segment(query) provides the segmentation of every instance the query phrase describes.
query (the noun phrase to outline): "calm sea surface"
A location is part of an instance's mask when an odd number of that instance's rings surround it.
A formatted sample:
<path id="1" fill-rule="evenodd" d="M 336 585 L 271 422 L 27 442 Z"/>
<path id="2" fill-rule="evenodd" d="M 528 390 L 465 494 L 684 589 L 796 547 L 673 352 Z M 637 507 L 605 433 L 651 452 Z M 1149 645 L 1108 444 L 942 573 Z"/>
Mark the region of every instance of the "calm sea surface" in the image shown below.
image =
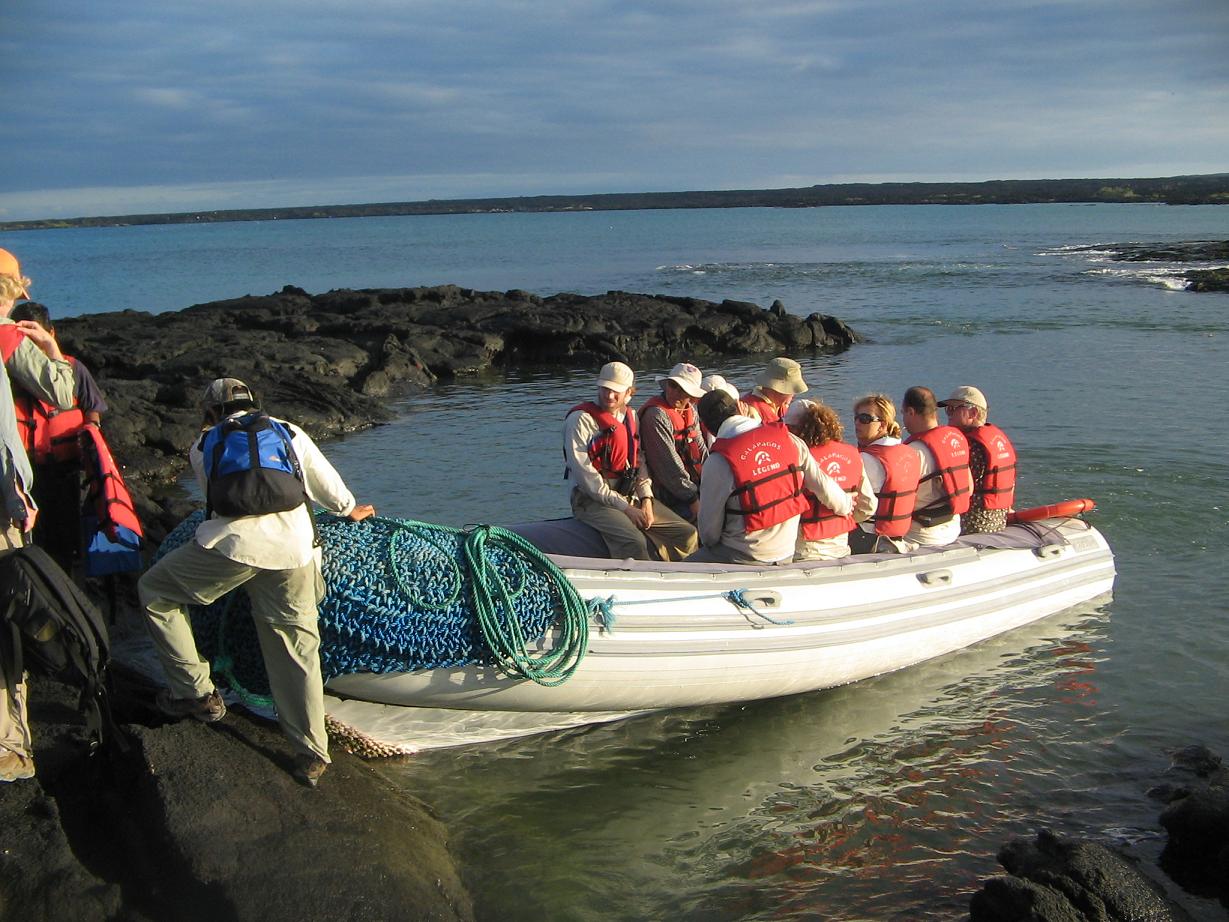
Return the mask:
<path id="1" fill-rule="evenodd" d="M 1229 569 L 1225 565 L 1229 441 L 1221 414 L 1229 404 L 1229 296 L 1175 291 L 1171 266 L 1113 263 L 1075 246 L 1229 238 L 1229 207 L 1097 206 L 859 207 L 855 208 L 453 216 L 47 231 L 0 235 L 36 282 L 31 292 L 58 316 L 124 308 L 158 311 L 295 284 L 309 290 L 455 283 L 472 288 L 595 293 L 611 289 L 784 303 L 794 313 L 836 313 L 871 340 L 841 355 L 806 359 L 803 368 L 816 394 L 846 411 L 859 394 L 925 383 L 942 393 L 963 382 L 979 385 L 1021 454 L 1022 506 L 1091 495 L 1100 505 L 1093 519 L 1116 551 L 1119 575 L 1113 602 L 1063 615 L 935 662 L 837 690 L 754 704 L 665 713 L 579 731 L 419 757 L 385 770 L 433 805 L 448 824 L 481 915 L 488 919 L 946 919 L 960 916 L 1004 841 L 1042 826 L 1128 845 L 1147 860 L 1160 852 L 1159 807 L 1144 797 L 1178 746 L 1201 740 L 1229 756 Z M 565 514 L 558 441 L 562 412 L 593 391 L 593 368 L 568 373 L 513 373 L 443 387 L 405 402 L 400 421 L 325 446 L 358 495 L 389 514 L 451 523 L 511 522 Z M 749 386 L 757 363 L 709 368 Z M 643 397 L 662 369 L 640 369 Z M 1224 911 L 1195 903 L 1210 918 Z"/>

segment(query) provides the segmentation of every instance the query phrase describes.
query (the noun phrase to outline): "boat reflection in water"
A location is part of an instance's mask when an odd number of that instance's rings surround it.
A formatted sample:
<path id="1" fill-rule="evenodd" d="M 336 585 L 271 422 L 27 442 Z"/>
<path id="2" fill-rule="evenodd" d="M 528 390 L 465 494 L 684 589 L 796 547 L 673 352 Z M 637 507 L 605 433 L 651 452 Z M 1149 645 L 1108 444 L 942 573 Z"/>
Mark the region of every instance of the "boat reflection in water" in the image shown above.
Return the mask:
<path id="1" fill-rule="evenodd" d="M 1011 835 L 1024 834 L 1061 778 L 1063 745 L 1082 738 L 1098 707 L 1095 676 L 1107 615 L 1105 597 L 902 671 L 829 690 L 738 705 L 710 706 L 655 713 L 613 723 L 466 748 L 429 752 L 382 768 L 438 809 L 450 827 L 481 917 L 508 919 L 781 918 L 950 918 L 967 913 L 967 899 L 979 881 L 968 878 L 969 854 L 984 856 L 984 874 L 994 873 L 993 854 Z"/>

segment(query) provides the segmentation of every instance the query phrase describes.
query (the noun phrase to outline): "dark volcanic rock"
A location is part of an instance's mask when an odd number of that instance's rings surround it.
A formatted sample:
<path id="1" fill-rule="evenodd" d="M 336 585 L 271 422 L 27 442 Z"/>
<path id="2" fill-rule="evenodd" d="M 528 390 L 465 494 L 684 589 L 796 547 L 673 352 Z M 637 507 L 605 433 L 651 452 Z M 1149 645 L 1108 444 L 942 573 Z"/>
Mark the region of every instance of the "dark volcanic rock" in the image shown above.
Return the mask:
<path id="1" fill-rule="evenodd" d="M 131 311 L 57 320 L 57 330 L 65 351 L 80 358 L 96 375 L 111 405 L 103 427 L 147 517 L 161 510 L 147 498 L 152 486 L 169 482 L 184 469 L 187 449 L 200 427 L 199 397 L 209 380 L 229 374 L 254 386 L 265 405 L 319 437 L 363 428 L 388 418 L 385 398 L 437 381 L 515 366 L 595 367 L 614 359 L 636 364 L 655 359 L 664 364 L 686 358 L 698 362 L 722 356 L 844 349 L 859 337 L 837 318 L 816 314 L 803 318 L 789 314 L 778 301 L 769 310 L 750 303 L 610 292 L 595 297 L 564 293 L 545 298 L 522 291 L 480 292 L 450 286 L 329 292 L 315 297 L 289 285 L 278 294 L 221 301 L 157 315 Z M 177 519 L 165 514 L 161 525 L 170 527 Z M 153 522 L 155 539 L 163 531 Z"/>
<path id="2" fill-rule="evenodd" d="M 1169 836 L 1162 857 L 1162 866 L 1170 876 L 1186 887 L 1219 896 L 1222 900 L 1229 901 L 1229 772 L 1219 756 L 1202 746 L 1189 746 L 1174 753 L 1169 775 L 1178 782 L 1149 792 L 1169 802 L 1159 819 Z"/>
<path id="3" fill-rule="evenodd" d="M 1229 292 L 1229 269 L 1211 269 L 1207 270 L 1192 270 L 1184 273 L 1187 280 L 1186 290 L 1196 292 Z"/>
<path id="4" fill-rule="evenodd" d="M 295 922 L 314 919 L 471 919 L 471 903 L 446 848 L 443 828 L 424 805 L 336 746 L 333 765 L 316 790 L 300 786 L 290 778 L 290 748 L 275 726 L 233 711 L 220 724 L 207 726 L 191 721 L 164 725 L 147 712 L 152 726 L 132 725 L 129 750 L 87 755 L 72 691 L 51 681 L 34 680 L 30 694 L 37 778 L 0 785 L 0 918 L 30 920 L 132 920 Z M 141 690 L 123 707 L 130 713 L 133 701 L 148 701 L 149 690 Z"/>
<path id="5" fill-rule="evenodd" d="M 1062 839 L 1043 830 L 1034 841 L 1021 839 L 1011 842 L 999 852 L 998 860 L 1013 877 L 989 879 L 970 901 L 972 922 L 1080 922 L 1087 919 L 1109 922 L 1132 922 L 1145 919 L 1157 922 L 1189 920 L 1189 913 L 1168 901 L 1162 888 L 1142 874 L 1130 858 L 1097 843 Z"/>

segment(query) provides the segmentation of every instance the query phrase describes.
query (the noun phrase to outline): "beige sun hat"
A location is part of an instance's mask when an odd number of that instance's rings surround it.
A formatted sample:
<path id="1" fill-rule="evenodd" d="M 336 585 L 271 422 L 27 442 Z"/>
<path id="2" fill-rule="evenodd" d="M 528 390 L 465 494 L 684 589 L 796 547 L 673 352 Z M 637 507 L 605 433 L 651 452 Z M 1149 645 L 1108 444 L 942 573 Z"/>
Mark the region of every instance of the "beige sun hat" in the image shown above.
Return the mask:
<path id="1" fill-rule="evenodd" d="M 705 392 L 702 383 L 702 373 L 697 367 L 689 363 L 680 363 L 675 365 L 667 376 L 657 378 L 657 383 L 661 384 L 666 380 L 672 381 L 682 389 L 685 393 L 694 398 L 701 398 Z"/>
<path id="2" fill-rule="evenodd" d="M 800 422 L 810 409 L 819 405 L 816 401 L 800 398 L 791 402 L 784 415 L 783 420 L 787 426 L 792 426 Z"/>
<path id="3" fill-rule="evenodd" d="M 722 376 L 714 373 L 703 378 L 701 384 L 706 393 L 715 390 L 721 390 L 728 394 L 736 401 L 740 400 L 741 396 L 737 387 L 733 384 L 729 382 Z"/>
<path id="4" fill-rule="evenodd" d="M 804 393 L 809 389 L 803 379 L 799 363 L 786 357 L 776 357 L 769 362 L 766 368 L 757 379 L 757 385 L 783 394 L 796 395 Z"/>
<path id="5" fill-rule="evenodd" d="M 8 276 L 17 282 L 17 298 L 29 299 L 29 295 L 26 286 L 29 281 L 22 276 L 20 264 L 16 257 L 9 251 L 5 249 L 0 249 L 0 275 Z"/>
<path id="6" fill-rule="evenodd" d="M 603 366 L 599 375 L 598 385 L 620 393 L 627 391 L 634 385 L 634 372 L 627 364 L 620 362 L 611 362 Z"/>
<path id="7" fill-rule="evenodd" d="M 953 403 L 967 403 L 985 412 L 988 411 L 988 404 L 982 391 L 974 386 L 962 385 L 957 387 L 947 399 L 938 402 L 938 406 L 946 407 Z"/>

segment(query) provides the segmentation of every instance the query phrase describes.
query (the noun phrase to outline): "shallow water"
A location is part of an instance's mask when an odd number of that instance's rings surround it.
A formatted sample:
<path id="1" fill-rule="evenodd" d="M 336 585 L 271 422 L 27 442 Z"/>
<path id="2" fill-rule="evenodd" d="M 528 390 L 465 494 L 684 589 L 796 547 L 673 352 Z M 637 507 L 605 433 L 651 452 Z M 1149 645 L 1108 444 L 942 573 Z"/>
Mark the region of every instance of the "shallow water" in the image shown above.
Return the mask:
<path id="1" fill-rule="evenodd" d="M 293 283 L 308 288 L 456 283 L 481 288 L 597 292 L 607 288 L 784 303 L 790 311 L 835 313 L 871 339 L 845 353 L 805 359 L 805 376 L 819 396 L 847 412 L 857 395 L 927 383 L 942 393 L 963 382 L 979 385 L 1021 454 L 1021 506 L 1091 495 L 1100 505 L 1091 518 L 1116 550 L 1119 574 L 1113 601 L 1057 617 L 950 657 L 842 689 L 749 705 L 673 712 L 493 746 L 426 754 L 384 769 L 437 808 L 450 828 L 484 919 L 777 918 L 906 919 L 958 917 L 1007 838 L 1043 827 L 1130 844 L 1147 859 L 1162 846 L 1157 805 L 1144 798 L 1177 746 L 1200 740 L 1229 755 L 1225 541 L 1229 443 L 1218 412 L 1229 403 L 1229 296 L 1173 291 L 1169 266 L 1115 264 L 1073 245 L 1229 238 L 1229 209 L 1134 206 L 920 207 L 465 216 L 43 232 L 4 236 L 55 311 L 127 305 L 159 310 Z M 326 450 L 359 495 L 386 513 L 454 524 L 519 521 L 566 514 L 559 435 L 563 412 L 593 391 L 593 368 L 543 374 L 516 371 L 440 387 L 404 402 L 398 422 L 327 444 Z M 752 361 L 707 369 L 749 386 L 759 364 Z M 652 392 L 657 369 L 639 369 L 642 397 Z"/>

